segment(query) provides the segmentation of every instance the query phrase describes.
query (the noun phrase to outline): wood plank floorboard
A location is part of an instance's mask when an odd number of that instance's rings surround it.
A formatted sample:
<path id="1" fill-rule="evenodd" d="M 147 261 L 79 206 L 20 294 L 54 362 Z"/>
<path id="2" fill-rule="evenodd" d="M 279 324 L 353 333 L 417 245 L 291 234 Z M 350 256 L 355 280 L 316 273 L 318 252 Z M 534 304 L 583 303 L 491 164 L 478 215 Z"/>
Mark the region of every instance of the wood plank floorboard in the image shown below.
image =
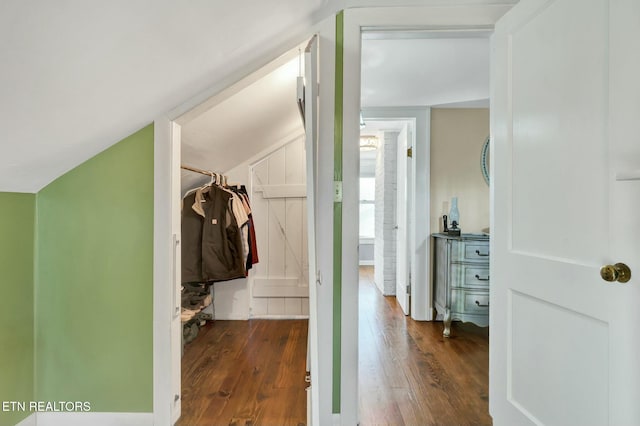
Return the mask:
<path id="1" fill-rule="evenodd" d="M 442 337 L 442 322 L 417 322 L 404 315 L 394 297 L 383 297 L 373 282 L 373 267 L 361 267 L 359 289 L 359 363 L 360 417 L 362 426 L 390 425 L 395 426 L 441 426 L 492 425 L 488 411 L 488 329 L 454 321 L 451 338 Z M 304 381 L 306 357 L 307 320 L 251 320 L 247 321 L 216 321 L 205 326 L 195 341 L 186 346 L 182 364 L 182 415 L 178 426 L 225 426 L 300 426 L 306 424 L 306 385 Z"/>
<path id="2" fill-rule="evenodd" d="M 184 426 L 252 425 L 297 426 L 306 424 L 306 392 L 305 373 L 307 338 L 307 320 L 251 320 L 247 321 L 216 321 L 203 327 L 194 342 L 186 345 L 182 363 L 182 416 L 177 425 Z"/>
<path id="3" fill-rule="evenodd" d="M 360 424 L 364 426 L 385 425 L 428 426 L 492 425 L 488 411 L 488 328 L 482 328 L 469 324 L 453 322 L 451 338 L 442 337 L 443 326 L 441 322 L 418 322 L 406 317 L 393 296 L 383 297 L 373 282 L 373 267 L 361 267 L 359 289 L 359 364 Z"/>

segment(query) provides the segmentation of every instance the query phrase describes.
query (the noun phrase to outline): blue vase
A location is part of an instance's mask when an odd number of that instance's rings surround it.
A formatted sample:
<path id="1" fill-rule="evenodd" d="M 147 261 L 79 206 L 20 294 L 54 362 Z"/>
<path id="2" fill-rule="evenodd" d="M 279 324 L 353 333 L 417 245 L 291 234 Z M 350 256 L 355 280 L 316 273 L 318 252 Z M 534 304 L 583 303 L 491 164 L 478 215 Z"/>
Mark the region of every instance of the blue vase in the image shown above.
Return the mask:
<path id="1" fill-rule="evenodd" d="M 459 227 L 459 221 L 460 219 L 458 207 L 458 198 L 456 197 L 452 197 L 451 204 L 451 206 L 449 214 L 449 218 L 451 225 L 451 227 L 455 229 Z"/>

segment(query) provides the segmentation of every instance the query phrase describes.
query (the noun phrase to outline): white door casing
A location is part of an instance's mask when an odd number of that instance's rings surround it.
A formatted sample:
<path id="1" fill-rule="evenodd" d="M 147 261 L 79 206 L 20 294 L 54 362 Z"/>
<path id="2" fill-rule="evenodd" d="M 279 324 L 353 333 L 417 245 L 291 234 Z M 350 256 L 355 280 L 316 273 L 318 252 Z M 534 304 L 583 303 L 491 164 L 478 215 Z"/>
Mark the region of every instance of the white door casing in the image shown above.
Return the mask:
<path id="1" fill-rule="evenodd" d="M 153 424 L 174 424 L 181 414 L 181 345 L 182 329 L 180 319 L 180 249 L 181 229 L 180 206 L 180 126 L 164 115 L 154 119 L 154 251 L 153 274 L 154 285 L 153 372 L 154 381 L 153 406 Z"/>
<path id="2" fill-rule="evenodd" d="M 406 122 L 409 128 L 408 137 L 408 144 L 412 147 L 411 170 L 409 174 L 409 197 L 411 206 L 408 210 L 407 220 L 410 222 L 409 257 L 411 280 L 408 311 L 414 320 L 432 320 L 432 298 L 430 294 L 429 262 L 424 260 L 430 257 L 428 247 L 430 239 L 430 230 L 429 221 L 424 220 L 425 211 L 430 211 L 430 196 L 429 192 L 430 184 L 430 108 L 422 107 L 395 107 L 383 108 L 363 108 L 362 112 L 365 122 L 373 120 L 394 121 Z M 395 287 L 395 271 L 393 271 L 393 283 Z M 394 195 L 392 201 L 396 203 Z M 394 257 L 394 265 L 397 263 Z M 394 228 L 394 238 L 396 233 Z"/>
<path id="3" fill-rule="evenodd" d="M 542 424 L 619 425 L 640 424 L 640 370 L 637 359 L 640 348 L 639 314 L 636 305 L 640 298 L 640 283 L 636 274 L 640 273 L 640 245 L 636 238 L 640 230 L 634 211 L 640 207 L 640 149 L 639 136 L 640 96 L 640 54 L 634 44 L 640 37 L 640 5 L 632 0 L 551 0 L 523 0 L 498 22 L 492 39 L 491 142 L 491 206 L 490 411 L 496 425 Z M 599 277 L 600 266 L 624 261 L 633 271 L 629 283 L 607 283 Z M 637 180 L 618 181 L 623 173 Z"/>
<path id="4" fill-rule="evenodd" d="M 399 134 L 397 140 L 396 210 L 396 258 L 397 262 L 396 271 L 396 298 L 401 308 L 405 315 L 409 314 L 409 293 L 408 288 L 411 269 L 410 264 L 411 259 L 410 226 L 409 215 L 411 210 L 410 205 L 410 184 L 411 168 L 410 159 L 407 152 L 409 144 L 408 133 L 408 127 L 406 124 Z"/>
<path id="5" fill-rule="evenodd" d="M 181 417 L 181 403 L 182 399 L 181 382 L 182 342 L 183 332 L 181 317 L 181 277 L 182 273 L 181 266 L 181 252 L 182 248 L 181 241 L 181 217 L 180 204 L 175 194 L 180 194 L 180 174 L 174 172 L 171 176 L 172 212 L 172 237 L 173 258 L 172 267 L 173 298 L 171 320 L 171 391 L 172 398 L 171 417 L 173 424 Z M 181 125 L 171 122 L 172 154 L 171 160 L 174 170 L 179 170 L 181 159 Z"/>
<path id="6" fill-rule="evenodd" d="M 458 4 L 443 6 L 356 8 L 345 10 L 344 41 L 345 49 L 344 68 L 343 114 L 344 118 L 343 129 L 344 144 L 343 161 L 347 166 L 344 170 L 343 180 L 345 200 L 358 184 L 357 172 L 349 172 L 349 164 L 357 171 L 358 148 L 357 143 L 359 132 L 361 35 L 363 28 L 386 27 L 432 30 L 438 32 L 443 30 L 460 31 L 490 28 L 512 6 L 508 4 Z M 355 321 L 342 321 L 342 393 L 341 416 L 345 424 L 356 424 L 358 407 L 357 315 Z M 357 262 L 357 234 L 349 230 L 357 226 L 357 218 L 345 216 L 343 220 L 343 282 L 357 282 L 358 277 Z M 430 258 L 428 221 L 415 217 L 415 253 L 418 260 L 414 263 L 416 282 L 418 273 L 428 282 L 427 266 Z M 429 205 L 427 200 L 429 151 L 417 152 L 413 155 L 416 162 L 416 194 L 416 206 L 420 198 L 420 207 L 429 212 Z M 358 304 L 357 286 L 344 286 L 342 290 L 342 300 L 343 318 L 353 318 L 347 310 Z M 423 128 L 429 131 L 429 108 L 419 114 L 416 138 L 423 142 L 429 137 L 421 133 Z M 415 308 L 411 312 L 426 311 L 429 303 L 427 289 L 412 299 L 411 303 Z M 427 120 L 423 127 L 418 123 L 421 119 Z"/>
<path id="7" fill-rule="evenodd" d="M 305 151 L 306 157 L 307 217 L 308 269 L 309 297 L 308 354 L 307 358 L 308 364 L 307 368 L 310 373 L 311 381 L 308 391 L 311 394 L 307 396 L 307 425 L 320 425 L 319 407 L 318 376 L 319 372 L 318 355 L 318 329 L 317 284 L 319 280 L 317 267 L 316 244 L 316 208 L 317 156 L 318 122 L 317 100 L 318 96 L 318 36 L 313 36 L 305 50 Z"/>

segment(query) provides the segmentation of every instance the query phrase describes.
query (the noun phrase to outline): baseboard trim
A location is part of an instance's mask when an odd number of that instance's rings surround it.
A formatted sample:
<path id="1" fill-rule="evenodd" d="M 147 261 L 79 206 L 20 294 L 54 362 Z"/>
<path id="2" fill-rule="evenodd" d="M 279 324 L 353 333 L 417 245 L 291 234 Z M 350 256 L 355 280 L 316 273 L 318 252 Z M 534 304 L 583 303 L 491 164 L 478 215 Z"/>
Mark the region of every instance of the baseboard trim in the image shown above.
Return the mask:
<path id="1" fill-rule="evenodd" d="M 309 315 L 271 315 L 266 314 L 262 315 L 256 315 L 251 317 L 250 319 L 260 319 L 281 320 L 305 319 L 309 319 Z"/>
<path id="2" fill-rule="evenodd" d="M 31 415 L 19 422 L 16 426 L 37 426 L 37 417 L 36 413 L 32 413 Z"/>
<path id="3" fill-rule="evenodd" d="M 153 413 L 98 413 L 86 412 L 82 413 L 76 412 L 71 413 L 65 412 L 39 412 L 37 415 L 37 421 L 30 426 L 84 426 L 88 425 L 95 426 L 153 426 Z"/>

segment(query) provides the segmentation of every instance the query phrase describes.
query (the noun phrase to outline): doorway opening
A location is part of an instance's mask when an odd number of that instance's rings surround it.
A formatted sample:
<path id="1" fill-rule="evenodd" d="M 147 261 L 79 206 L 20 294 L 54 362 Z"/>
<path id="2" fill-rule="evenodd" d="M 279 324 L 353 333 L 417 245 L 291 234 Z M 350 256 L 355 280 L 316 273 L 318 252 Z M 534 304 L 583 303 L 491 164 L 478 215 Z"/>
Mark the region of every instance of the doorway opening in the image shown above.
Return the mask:
<path id="1" fill-rule="evenodd" d="M 360 229 L 359 266 L 371 265 L 376 286 L 384 296 L 396 296 L 405 314 L 409 316 L 410 308 L 409 280 L 411 268 L 409 253 L 409 240 L 411 225 L 410 211 L 413 203 L 411 195 L 411 182 L 412 168 L 407 156 L 408 148 L 414 145 L 415 119 L 387 118 L 365 111 L 361 125 L 360 135 Z"/>
<path id="2" fill-rule="evenodd" d="M 188 318 L 191 309 L 183 303 L 194 305 L 185 295 L 185 290 L 194 285 L 192 277 L 185 282 L 184 266 L 199 248 L 186 247 L 191 241 L 184 232 L 192 232 L 183 225 L 180 243 L 182 265 L 178 264 L 176 279 L 176 300 L 182 300 L 180 323 L 174 325 L 173 357 L 180 357 L 176 394 L 181 403 L 181 419 L 178 424 L 214 424 L 243 420 L 247 422 L 305 423 L 307 419 L 306 401 L 307 337 L 309 302 L 307 239 L 305 134 L 297 104 L 297 80 L 304 70 L 301 55 L 304 45 L 290 51 L 258 71 L 175 120 L 182 171 L 179 183 L 184 224 L 185 210 L 205 210 L 204 219 L 191 215 L 204 223 L 201 241 L 202 248 L 211 243 L 206 239 L 206 231 L 224 225 L 226 240 L 211 242 L 214 255 L 224 257 L 212 271 L 207 268 L 204 249 L 201 260 L 203 279 L 196 281 L 196 293 L 211 301 L 207 306 L 200 306 L 195 318 Z M 218 202 L 213 197 L 214 190 L 228 207 L 222 215 L 208 217 L 207 206 Z M 232 231 L 240 234 L 232 254 L 240 259 L 237 263 L 218 248 L 228 246 Z M 244 274 L 228 275 L 225 270 L 220 276 L 211 274 L 238 263 L 243 266 Z M 230 191 L 240 196 L 223 196 Z M 236 227 L 230 232 L 230 222 Z"/>
<path id="3" fill-rule="evenodd" d="M 361 81 L 361 135 L 375 134 L 378 139 L 376 173 L 376 194 L 374 215 L 376 219 L 374 252 L 381 255 L 375 258 L 373 271 L 360 268 L 359 385 L 361 421 L 367 418 L 377 401 L 384 400 L 403 413 L 397 419 L 407 415 L 426 423 L 447 420 L 444 407 L 424 403 L 428 398 L 410 377 L 432 377 L 428 361 L 425 369 L 409 367 L 417 358 L 427 359 L 444 344 L 441 321 L 425 323 L 435 319 L 442 320 L 443 312 L 435 311 L 432 291 L 433 261 L 432 234 L 443 231 L 442 215 L 449 213 L 452 197 L 458 197 L 461 213 L 463 198 L 466 212 L 459 220 L 464 233 L 480 233 L 489 224 L 489 193 L 480 165 L 482 147 L 489 133 L 489 32 L 387 31 L 371 28 L 362 32 Z M 483 341 L 483 367 L 473 372 L 484 396 L 488 395 L 488 336 L 486 328 L 456 324 L 460 340 L 466 339 Z M 391 329 L 403 336 L 404 341 L 390 335 L 381 339 L 370 329 L 376 327 L 381 336 Z M 372 303 L 378 303 L 376 317 L 377 325 L 368 318 Z M 384 363 L 402 357 L 407 363 L 396 363 L 392 369 Z M 367 170 L 367 159 L 360 154 L 360 171 Z M 401 396 L 411 395 L 412 404 L 401 403 Z M 487 403 L 478 409 L 488 418 Z M 396 270 L 389 274 L 388 263 Z M 397 392 L 383 391 L 393 387 Z M 360 240 L 360 261 L 363 246 Z M 376 350 L 376 358 L 369 354 Z M 387 311 L 391 305 L 396 311 Z"/>

